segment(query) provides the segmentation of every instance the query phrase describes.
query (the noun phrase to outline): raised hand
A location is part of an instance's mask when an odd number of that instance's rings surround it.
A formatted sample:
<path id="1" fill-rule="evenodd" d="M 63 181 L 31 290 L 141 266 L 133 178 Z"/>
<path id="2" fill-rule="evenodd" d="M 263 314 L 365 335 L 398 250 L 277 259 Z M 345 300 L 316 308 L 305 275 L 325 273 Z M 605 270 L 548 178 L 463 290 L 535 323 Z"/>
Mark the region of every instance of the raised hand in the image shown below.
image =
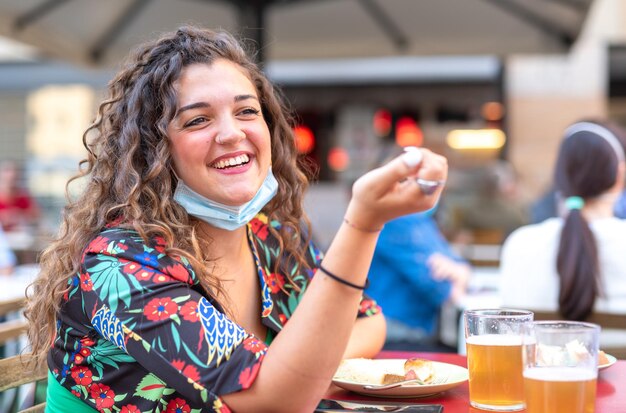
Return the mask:
<path id="1" fill-rule="evenodd" d="M 352 190 L 352 198 L 347 208 L 346 219 L 356 227 L 365 228 L 380 228 L 388 221 L 399 216 L 426 210 L 434 207 L 443 189 L 443 185 L 437 187 L 430 191 L 424 191 L 417 182 L 417 178 L 429 181 L 437 181 L 444 182 L 447 178 L 448 167 L 446 158 L 426 149 L 413 148 L 384 165 L 365 174 L 354 183 Z"/>

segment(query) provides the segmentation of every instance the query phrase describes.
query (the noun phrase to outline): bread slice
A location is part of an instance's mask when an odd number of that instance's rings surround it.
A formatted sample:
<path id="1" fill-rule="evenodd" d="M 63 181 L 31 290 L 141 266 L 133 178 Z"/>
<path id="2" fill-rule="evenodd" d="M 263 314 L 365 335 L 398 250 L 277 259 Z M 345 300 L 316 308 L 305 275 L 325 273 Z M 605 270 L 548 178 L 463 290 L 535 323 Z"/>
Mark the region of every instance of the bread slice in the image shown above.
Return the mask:
<path id="1" fill-rule="evenodd" d="M 385 385 L 395 383 L 406 380 L 404 375 L 392 374 L 388 373 L 383 376 L 381 384 Z"/>
<path id="2" fill-rule="evenodd" d="M 413 379 L 418 379 L 424 383 L 430 383 L 433 379 L 435 374 L 434 369 L 433 363 L 429 360 L 422 359 L 418 358 L 411 358 L 407 359 L 404 365 L 405 377 L 406 380 Z"/>

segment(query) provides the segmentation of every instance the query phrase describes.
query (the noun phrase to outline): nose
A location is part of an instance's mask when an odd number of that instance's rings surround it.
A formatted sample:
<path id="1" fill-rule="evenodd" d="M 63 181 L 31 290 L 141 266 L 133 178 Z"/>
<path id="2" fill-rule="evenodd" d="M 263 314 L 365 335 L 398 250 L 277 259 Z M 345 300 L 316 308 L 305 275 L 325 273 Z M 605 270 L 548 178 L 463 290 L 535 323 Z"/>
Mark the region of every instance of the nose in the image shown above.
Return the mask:
<path id="1" fill-rule="evenodd" d="M 246 135 L 241 126 L 237 120 L 230 117 L 227 117 L 220 122 L 219 127 L 217 131 L 216 138 L 216 143 L 224 145 L 237 143 L 242 140 L 245 139 Z"/>

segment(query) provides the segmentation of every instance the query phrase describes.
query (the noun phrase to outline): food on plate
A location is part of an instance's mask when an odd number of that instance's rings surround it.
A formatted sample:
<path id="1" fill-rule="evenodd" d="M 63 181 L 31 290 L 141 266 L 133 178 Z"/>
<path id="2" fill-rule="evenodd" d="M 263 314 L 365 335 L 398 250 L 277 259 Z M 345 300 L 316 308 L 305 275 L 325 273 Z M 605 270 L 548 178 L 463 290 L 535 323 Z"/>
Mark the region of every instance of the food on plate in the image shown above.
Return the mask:
<path id="1" fill-rule="evenodd" d="M 598 364 L 600 365 L 604 365 L 610 363 L 610 361 L 604 351 L 600 350 L 598 354 Z"/>
<path id="2" fill-rule="evenodd" d="M 406 380 L 420 379 L 421 384 L 428 384 L 433 380 L 435 372 L 433 363 L 429 360 L 414 358 L 409 359 L 405 361 L 403 366 L 400 364 L 388 365 L 377 363 L 377 360 L 358 358 L 360 359 L 347 359 L 342 361 L 335 375 L 336 378 L 359 383 L 378 384 L 390 384 Z"/>
<path id="3" fill-rule="evenodd" d="M 405 380 L 419 379 L 422 382 L 426 384 L 432 381 L 434 377 L 434 370 L 433 363 L 429 360 L 422 359 L 418 358 L 411 358 L 406 361 L 404 365 L 405 375 Z"/>
<path id="4" fill-rule="evenodd" d="M 375 360 L 362 358 L 357 358 L 353 359 L 346 359 L 342 361 L 335 375 L 335 377 L 345 380 L 360 383 L 366 383 L 377 384 L 382 383 L 385 374 L 397 373 L 399 372 L 389 371 L 380 364 L 375 362 Z"/>
<path id="5" fill-rule="evenodd" d="M 385 373 L 380 384 L 390 384 L 395 383 L 406 380 L 404 375 L 388 373 L 386 375 Z"/>

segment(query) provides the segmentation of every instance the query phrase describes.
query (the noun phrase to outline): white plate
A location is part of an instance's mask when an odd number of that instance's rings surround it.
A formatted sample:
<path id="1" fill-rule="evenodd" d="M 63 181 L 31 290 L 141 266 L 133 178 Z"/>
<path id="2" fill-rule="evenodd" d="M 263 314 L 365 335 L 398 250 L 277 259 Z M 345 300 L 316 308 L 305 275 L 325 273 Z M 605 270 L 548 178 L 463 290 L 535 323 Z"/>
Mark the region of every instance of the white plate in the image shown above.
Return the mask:
<path id="1" fill-rule="evenodd" d="M 434 381 L 439 377 L 447 377 L 446 382 L 441 384 L 424 384 L 426 385 L 412 384 L 404 385 L 394 388 L 383 390 L 373 390 L 365 388 L 364 385 L 381 384 L 372 379 L 371 381 L 354 379 L 355 376 L 361 376 L 363 372 L 354 372 L 347 368 L 342 369 L 345 365 L 340 366 L 332 382 L 339 387 L 359 394 L 378 397 L 408 398 L 423 397 L 439 393 L 460 385 L 468 380 L 468 370 L 463 367 L 452 364 L 432 361 L 435 372 Z M 379 373 L 382 372 L 396 374 L 403 374 L 403 367 L 406 359 L 358 359 L 358 368 L 363 369 L 368 369 Z M 344 362 L 350 363 L 351 359 Z M 372 377 L 376 377 L 376 373 Z"/>
<path id="2" fill-rule="evenodd" d="M 605 369 L 611 366 L 616 363 L 617 359 L 613 356 L 605 353 L 606 356 L 608 360 L 608 362 L 604 364 L 598 365 L 598 369 L 601 370 Z"/>

